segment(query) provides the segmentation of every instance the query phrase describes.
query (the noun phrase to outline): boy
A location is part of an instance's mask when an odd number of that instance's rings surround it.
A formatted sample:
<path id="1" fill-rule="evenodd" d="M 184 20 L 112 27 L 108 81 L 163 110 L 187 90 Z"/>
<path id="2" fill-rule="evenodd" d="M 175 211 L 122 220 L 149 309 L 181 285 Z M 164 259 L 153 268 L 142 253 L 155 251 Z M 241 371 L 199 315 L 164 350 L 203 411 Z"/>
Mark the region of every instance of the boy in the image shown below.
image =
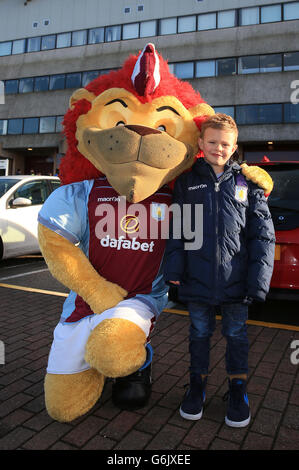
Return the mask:
<path id="1" fill-rule="evenodd" d="M 210 339 L 215 328 L 215 311 L 220 311 L 222 318 L 222 333 L 226 338 L 226 367 L 229 378 L 228 406 L 225 421 L 227 425 L 234 427 L 245 427 L 250 421 L 250 412 L 246 389 L 246 384 L 248 373 L 248 343 L 246 322 L 248 314 L 248 306 L 253 300 L 264 301 L 269 288 L 274 262 L 275 233 L 267 202 L 262 189 L 242 176 L 240 165 L 229 160 L 237 148 L 238 131 L 235 121 L 229 116 L 218 113 L 208 119 L 203 123 L 199 140 L 199 146 L 203 153 L 204 158 L 199 158 L 193 166 L 191 171 L 180 176 L 175 185 L 173 202 L 179 204 L 182 210 L 184 204 L 190 205 L 194 209 L 195 204 L 202 204 L 203 210 L 202 227 L 194 227 L 194 220 L 191 221 L 193 231 L 201 229 L 203 233 L 203 242 L 201 248 L 196 250 L 184 249 L 184 238 L 176 239 L 171 236 L 167 244 L 165 264 L 165 281 L 178 285 L 178 294 L 181 300 L 187 303 L 191 321 L 189 342 L 190 360 L 190 385 L 183 399 L 180 410 L 181 416 L 186 419 L 196 420 L 201 419 L 209 366 Z M 184 227 L 184 219 L 180 226 Z"/>

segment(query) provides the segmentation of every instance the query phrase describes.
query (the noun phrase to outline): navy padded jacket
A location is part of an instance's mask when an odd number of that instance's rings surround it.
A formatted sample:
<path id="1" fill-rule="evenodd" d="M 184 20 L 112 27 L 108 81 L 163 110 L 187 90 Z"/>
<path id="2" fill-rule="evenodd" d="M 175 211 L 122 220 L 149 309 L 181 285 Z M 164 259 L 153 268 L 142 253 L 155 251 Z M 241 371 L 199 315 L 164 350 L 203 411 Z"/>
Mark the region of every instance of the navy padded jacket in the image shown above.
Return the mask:
<path id="1" fill-rule="evenodd" d="M 193 166 L 191 171 L 180 176 L 175 185 L 173 203 L 178 204 L 182 212 L 184 204 L 192 206 L 189 231 L 197 233 L 197 240 L 201 238 L 199 230 L 202 230 L 202 246 L 198 249 L 184 249 L 185 243 L 190 241 L 185 221 L 174 214 L 171 225 L 170 236 L 166 246 L 164 275 L 165 281 L 180 281 L 178 296 L 184 302 L 202 302 L 212 305 L 240 302 L 247 296 L 263 302 L 269 289 L 274 264 L 275 234 L 272 220 L 263 190 L 251 181 L 246 181 L 241 172 L 241 167 L 236 163 L 226 164 L 223 174 L 218 180 L 212 168 L 202 157 Z M 202 219 L 199 223 L 199 216 L 195 214 L 195 204 L 202 204 Z M 240 184 L 247 190 L 247 198 L 238 197 Z M 183 237 L 174 238 L 173 233 L 177 233 L 179 224 Z"/>

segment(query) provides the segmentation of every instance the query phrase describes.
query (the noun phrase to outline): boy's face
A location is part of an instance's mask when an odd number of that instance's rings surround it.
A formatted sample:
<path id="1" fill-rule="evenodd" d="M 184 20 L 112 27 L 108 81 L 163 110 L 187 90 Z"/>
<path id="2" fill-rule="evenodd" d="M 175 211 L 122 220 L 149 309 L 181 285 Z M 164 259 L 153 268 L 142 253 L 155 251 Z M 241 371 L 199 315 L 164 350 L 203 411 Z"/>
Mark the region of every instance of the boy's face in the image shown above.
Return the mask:
<path id="1" fill-rule="evenodd" d="M 224 169 L 225 165 L 237 148 L 235 132 L 221 129 L 216 129 L 209 127 L 204 132 L 203 138 L 199 138 L 199 148 L 203 151 L 205 159 L 212 167 L 216 174 L 221 173 Z"/>

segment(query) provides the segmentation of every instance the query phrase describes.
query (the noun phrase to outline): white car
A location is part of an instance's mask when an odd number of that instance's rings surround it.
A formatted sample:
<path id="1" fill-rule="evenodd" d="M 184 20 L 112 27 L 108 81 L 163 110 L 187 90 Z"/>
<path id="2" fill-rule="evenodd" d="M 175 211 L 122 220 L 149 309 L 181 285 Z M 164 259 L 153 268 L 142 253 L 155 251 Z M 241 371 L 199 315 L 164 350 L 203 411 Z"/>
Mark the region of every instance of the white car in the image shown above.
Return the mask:
<path id="1" fill-rule="evenodd" d="M 0 176 L 0 260 L 13 257 L 40 252 L 37 236 L 37 228 L 38 224 L 37 219 L 38 213 L 49 194 L 60 185 L 60 181 L 58 177 L 52 176 L 34 176 L 14 175 L 12 176 Z"/>

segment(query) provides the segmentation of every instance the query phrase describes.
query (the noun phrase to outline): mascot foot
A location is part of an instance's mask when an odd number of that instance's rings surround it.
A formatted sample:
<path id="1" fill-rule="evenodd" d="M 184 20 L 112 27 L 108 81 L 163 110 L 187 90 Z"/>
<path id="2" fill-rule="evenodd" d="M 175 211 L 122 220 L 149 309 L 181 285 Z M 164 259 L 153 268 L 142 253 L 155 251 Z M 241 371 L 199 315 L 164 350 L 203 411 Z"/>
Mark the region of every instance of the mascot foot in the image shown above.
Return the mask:
<path id="1" fill-rule="evenodd" d="M 151 394 L 151 367 L 153 352 L 152 348 L 149 344 L 146 346 L 147 352 L 147 357 L 146 361 L 142 367 L 134 373 L 125 377 L 116 378 L 112 388 L 112 401 L 119 408 L 127 410 L 135 410 L 144 407 L 147 403 Z"/>
<path id="2" fill-rule="evenodd" d="M 45 378 L 45 400 L 48 413 L 53 419 L 62 422 L 68 422 L 72 421 L 78 417 L 83 415 L 90 410 L 100 397 L 104 384 L 104 376 L 94 369 L 88 370 L 74 374 L 47 374 Z"/>

